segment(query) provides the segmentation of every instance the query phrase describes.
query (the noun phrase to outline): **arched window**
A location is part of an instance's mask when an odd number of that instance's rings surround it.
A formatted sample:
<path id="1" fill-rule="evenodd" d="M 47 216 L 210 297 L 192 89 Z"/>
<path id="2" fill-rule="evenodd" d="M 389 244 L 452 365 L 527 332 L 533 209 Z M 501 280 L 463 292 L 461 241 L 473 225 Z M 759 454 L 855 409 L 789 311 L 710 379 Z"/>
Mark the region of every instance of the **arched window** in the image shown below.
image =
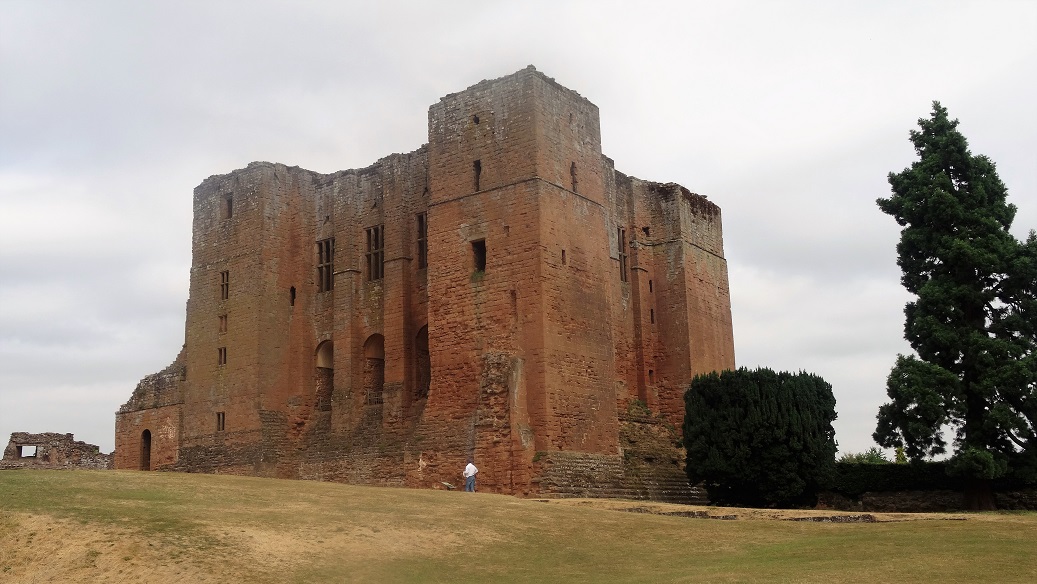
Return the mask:
<path id="1" fill-rule="evenodd" d="M 152 438 L 150 430 L 144 429 L 141 435 L 140 467 L 140 470 L 151 470 L 151 446 Z"/>
<path id="2" fill-rule="evenodd" d="M 372 404 L 382 403 L 382 396 L 384 377 L 384 337 L 380 334 L 372 334 L 364 344 L 364 386 L 367 403 Z"/>
<path id="3" fill-rule="evenodd" d="M 333 342 L 327 339 L 319 344 L 316 351 L 316 366 L 319 368 L 333 369 Z"/>
<path id="4" fill-rule="evenodd" d="M 333 344 L 331 340 L 326 340 L 319 344 L 317 348 L 315 357 L 316 361 L 315 386 L 316 406 L 318 410 L 327 411 L 331 409 L 331 400 L 334 383 L 334 371 Z"/>

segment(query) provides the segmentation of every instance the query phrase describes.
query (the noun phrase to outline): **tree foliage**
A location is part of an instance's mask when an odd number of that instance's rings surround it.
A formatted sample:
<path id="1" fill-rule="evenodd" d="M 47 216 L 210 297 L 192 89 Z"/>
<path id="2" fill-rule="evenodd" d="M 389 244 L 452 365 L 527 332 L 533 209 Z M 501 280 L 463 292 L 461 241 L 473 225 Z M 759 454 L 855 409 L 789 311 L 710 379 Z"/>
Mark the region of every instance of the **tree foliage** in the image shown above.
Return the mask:
<path id="1" fill-rule="evenodd" d="M 684 442 L 687 453 L 687 474 L 693 483 L 703 482 L 714 503 L 773 507 L 813 504 L 817 492 L 831 479 L 834 467 L 836 448 L 832 423 L 836 418 L 835 401 L 831 386 L 820 377 L 806 373 L 776 373 L 769 369 L 741 369 L 695 376 L 685 395 L 686 414 L 683 428 Z"/>
<path id="2" fill-rule="evenodd" d="M 837 461 L 838 463 L 861 464 L 889 464 L 890 462 L 883 451 L 876 447 L 872 447 L 866 451 L 859 453 L 848 452 L 841 455 Z"/>
<path id="3" fill-rule="evenodd" d="M 916 354 L 899 356 L 886 382 L 890 402 L 880 407 L 875 440 L 884 447 L 904 447 L 909 458 L 918 460 L 947 452 L 943 429 L 952 428 L 955 432 L 953 469 L 964 477 L 981 480 L 1002 476 L 1010 467 L 1019 474 L 1035 471 L 1035 427 L 1037 416 L 1037 238 L 1032 231 L 1024 243 L 1009 233 L 1017 209 L 1007 201 L 1007 189 L 998 177 L 992 160 L 970 154 L 966 140 L 940 103 L 934 102 L 931 118 L 919 120 L 920 129 L 909 134 L 919 159 L 901 173 L 889 173 L 892 195 L 876 203 L 903 227 L 897 249 L 904 287 L 917 298 L 905 306 L 905 337 Z"/>

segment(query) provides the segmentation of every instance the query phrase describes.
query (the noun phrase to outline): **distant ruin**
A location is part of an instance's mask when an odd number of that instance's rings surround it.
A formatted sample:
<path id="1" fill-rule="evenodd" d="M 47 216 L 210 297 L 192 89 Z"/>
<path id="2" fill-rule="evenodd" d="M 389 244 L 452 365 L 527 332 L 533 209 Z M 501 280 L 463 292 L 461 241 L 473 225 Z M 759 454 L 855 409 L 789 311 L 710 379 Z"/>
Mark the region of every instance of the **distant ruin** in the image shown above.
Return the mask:
<path id="1" fill-rule="evenodd" d="M 37 469 L 90 469 L 103 470 L 113 468 L 113 454 L 102 454 L 98 446 L 75 440 L 73 433 L 37 433 L 16 432 L 11 434 L 10 440 L 0 461 L 0 469 L 32 468 Z"/>
<path id="2" fill-rule="evenodd" d="M 677 184 L 646 181 L 622 174 L 602 152 L 598 107 L 531 67 L 443 97 L 429 109 L 428 143 L 409 153 L 390 155 L 365 168 L 324 174 L 265 161 L 204 180 L 194 191 L 193 254 L 184 347 L 169 368 L 144 378 L 116 415 L 116 464 L 121 469 L 211 472 L 430 488 L 458 480 L 467 457 L 476 458 L 479 490 L 520 495 L 581 495 L 686 498 L 690 495 L 675 431 L 684 417 L 683 392 L 693 375 L 735 367 L 728 275 L 719 206 Z"/>

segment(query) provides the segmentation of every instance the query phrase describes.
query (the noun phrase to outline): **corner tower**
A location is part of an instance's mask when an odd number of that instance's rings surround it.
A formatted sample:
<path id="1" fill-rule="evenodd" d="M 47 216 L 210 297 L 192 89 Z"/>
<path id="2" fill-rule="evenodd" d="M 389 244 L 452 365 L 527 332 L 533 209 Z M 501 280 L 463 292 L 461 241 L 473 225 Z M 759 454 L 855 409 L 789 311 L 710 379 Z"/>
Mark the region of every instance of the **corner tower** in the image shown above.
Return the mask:
<path id="1" fill-rule="evenodd" d="M 439 410 L 441 417 L 428 423 L 449 425 L 442 429 L 461 450 L 492 458 L 496 467 L 480 474 L 480 480 L 522 490 L 535 451 L 564 451 L 618 454 L 613 345 L 607 319 L 609 248 L 606 232 L 598 107 L 530 67 L 506 77 L 477 84 L 465 91 L 447 96 L 429 109 L 429 319 L 430 353 L 433 375 L 428 416 Z M 455 405 L 450 412 L 432 406 L 432 400 Z M 507 420 L 500 419 L 495 401 L 506 408 Z"/>

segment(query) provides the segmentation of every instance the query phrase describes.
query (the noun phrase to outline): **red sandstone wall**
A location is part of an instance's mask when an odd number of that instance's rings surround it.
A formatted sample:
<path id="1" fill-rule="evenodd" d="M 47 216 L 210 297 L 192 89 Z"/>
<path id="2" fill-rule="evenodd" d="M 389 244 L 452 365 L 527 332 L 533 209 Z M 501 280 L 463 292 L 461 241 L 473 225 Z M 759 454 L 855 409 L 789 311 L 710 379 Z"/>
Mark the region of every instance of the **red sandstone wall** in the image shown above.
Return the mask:
<path id="1" fill-rule="evenodd" d="M 601 206 L 578 195 L 542 184 L 540 202 L 542 260 L 546 268 L 541 279 L 541 295 L 544 303 L 545 403 L 546 410 L 541 431 L 546 435 L 544 450 L 560 450 L 614 454 L 618 452 L 618 432 L 614 381 L 615 371 L 612 337 L 608 322 L 600 316 L 607 313 L 608 297 L 602 283 L 608 276 L 608 248 L 604 230 L 605 214 Z M 565 264 L 561 259 L 562 249 L 566 254 Z"/>
<path id="2" fill-rule="evenodd" d="M 116 444 L 114 468 L 118 469 L 137 470 L 155 470 L 171 468 L 177 461 L 180 444 L 181 410 L 179 404 L 123 413 L 116 415 Z M 150 457 L 150 469 L 144 466 L 146 459 L 142 458 L 142 435 L 145 430 L 151 434 Z"/>
<path id="3" fill-rule="evenodd" d="M 690 379 L 698 373 L 735 367 L 726 263 L 723 250 L 719 207 L 677 185 L 647 182 L 613 171 L 610 160 L 605 159 L 610 252 L 612 262 L 610 312 L 616 359 L 618 408 L 624 408 L 628 399 L 640 399 L 653 411 L 662 413 L 677 427 L 683 420 L 683 394 Z M 618 227 L 626 229 L 627 282 L 620 281 Z"/>

